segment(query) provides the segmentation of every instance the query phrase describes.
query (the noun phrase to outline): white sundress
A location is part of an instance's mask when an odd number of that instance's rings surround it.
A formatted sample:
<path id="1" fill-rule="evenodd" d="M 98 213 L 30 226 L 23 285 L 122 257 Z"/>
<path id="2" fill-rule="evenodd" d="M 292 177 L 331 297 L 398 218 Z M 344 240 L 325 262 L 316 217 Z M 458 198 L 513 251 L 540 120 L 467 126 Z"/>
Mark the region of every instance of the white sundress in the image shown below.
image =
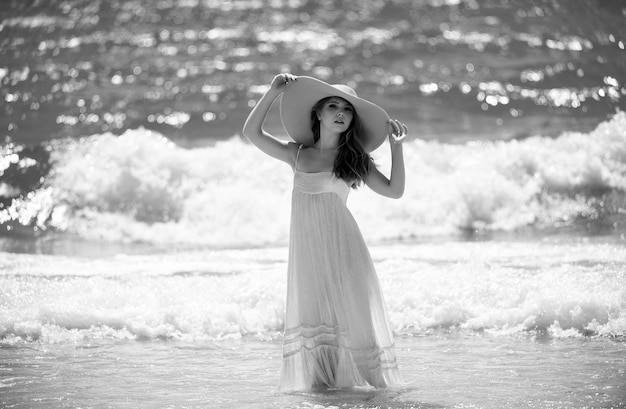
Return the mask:
<path id="1" fill-rule="evenodd" d="M 281 375 L 279 388 L 284 391 L 307 391 L 322 388 L 339 388 L 364 387 L 383 388 L 404 383 L 398 370 L 392 332 L 389 326 L 383 297 L 372 260 L 356 221 L 345 205 L 350 188 L 345 181 L 336 178 L 332 172 L 305 173 L 297 169 L 299 150 L 296 159 L 292 202 L 288 267 L 288 281 Z"/>

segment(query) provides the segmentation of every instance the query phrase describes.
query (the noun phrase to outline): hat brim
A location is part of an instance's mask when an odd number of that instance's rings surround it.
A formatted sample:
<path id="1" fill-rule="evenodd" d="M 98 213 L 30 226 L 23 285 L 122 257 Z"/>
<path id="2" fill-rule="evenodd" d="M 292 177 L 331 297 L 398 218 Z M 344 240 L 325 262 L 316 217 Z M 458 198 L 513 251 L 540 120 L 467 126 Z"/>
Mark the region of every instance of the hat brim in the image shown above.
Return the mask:
<path id="1" fill-rule="evenodd" d="M 310 113 L 314 105 L 321 99 L 332 96 L 338 96 L 350 102 L 357 113 L 363 132 L 361 143 L 366 152 L 371 152 L 377 148 L 383 143 L 388 132 L 389 120 L 388 114 L 379 106 L 366 100 L 350 94 L 327 83 L 311 77 L 299 76 L 296 81 L 289 82 L 281 97 L 280 104 L 280 117 L 287 134 L 298 143 L 309 146 L 314 144 Z"/>

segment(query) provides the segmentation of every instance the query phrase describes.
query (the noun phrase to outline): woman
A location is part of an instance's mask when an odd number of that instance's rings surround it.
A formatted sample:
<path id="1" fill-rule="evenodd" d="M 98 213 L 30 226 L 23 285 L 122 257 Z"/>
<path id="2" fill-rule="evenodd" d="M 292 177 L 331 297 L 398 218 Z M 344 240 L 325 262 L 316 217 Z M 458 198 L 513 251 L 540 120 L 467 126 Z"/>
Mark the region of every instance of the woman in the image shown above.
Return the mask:
<path id="1" fill-rule="evenodd" d="M 330 84 L 308 77 L 297 77 L 290 74 L 278 74 L 250 114 L 243 128 L 244 135 L 265 153 L 290 165 L 294 171 L 288 269 L 288 286 L 280 390 L 299 391 L 357 387 L 382 388 L 403 383 L 397 367 L 394 345 L 379 284 L 370 255 L 356 223 L 345 205 L 349 190 L 363 183 L 379 194 L 394 198 L 402 197 L 405 181 L 402 146 L 408 127 L 396 120 L 391 120 L 382 108 L 358 97 L 350 87 Z M 262 126 L 273 101 L 281 95 L 280 113 L 284 128 L 297 143 L 280 141 L 263 130 Z M 390 178 L 385 177 L 373 163 L 368 153 L 383 143 L 387 135 L 391 146 L 392 164 Z"/>

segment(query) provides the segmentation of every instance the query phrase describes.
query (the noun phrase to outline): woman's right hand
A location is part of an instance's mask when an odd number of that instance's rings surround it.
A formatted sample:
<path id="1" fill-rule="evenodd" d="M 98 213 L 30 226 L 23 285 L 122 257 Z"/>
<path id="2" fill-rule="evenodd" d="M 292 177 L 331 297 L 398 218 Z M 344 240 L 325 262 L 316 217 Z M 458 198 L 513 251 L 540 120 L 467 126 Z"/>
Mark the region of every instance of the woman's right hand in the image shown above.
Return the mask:
<path id="1" fill-rule="evenodd" d="M 297 76 L 289 73 L 283 73 L 276 75 L 273 79 L 269 88 L 275 91 L 282 92 L 286 89 L 286 86 L 289 82 L 297 80 Z"/>

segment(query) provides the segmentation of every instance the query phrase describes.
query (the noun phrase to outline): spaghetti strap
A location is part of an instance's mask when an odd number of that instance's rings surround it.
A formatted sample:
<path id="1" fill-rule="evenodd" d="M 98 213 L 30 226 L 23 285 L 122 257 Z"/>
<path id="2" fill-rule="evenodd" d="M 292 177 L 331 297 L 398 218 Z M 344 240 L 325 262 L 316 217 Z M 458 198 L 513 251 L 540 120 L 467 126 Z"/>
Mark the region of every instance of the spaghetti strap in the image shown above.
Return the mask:
<path id="1" fill-rule="evenodd" d="M 295 160 L 294 168 L 297 172 L 297 166 L 299 155 L 303 145 L 301 143 L 298 147 L 298 149 Z"/>

